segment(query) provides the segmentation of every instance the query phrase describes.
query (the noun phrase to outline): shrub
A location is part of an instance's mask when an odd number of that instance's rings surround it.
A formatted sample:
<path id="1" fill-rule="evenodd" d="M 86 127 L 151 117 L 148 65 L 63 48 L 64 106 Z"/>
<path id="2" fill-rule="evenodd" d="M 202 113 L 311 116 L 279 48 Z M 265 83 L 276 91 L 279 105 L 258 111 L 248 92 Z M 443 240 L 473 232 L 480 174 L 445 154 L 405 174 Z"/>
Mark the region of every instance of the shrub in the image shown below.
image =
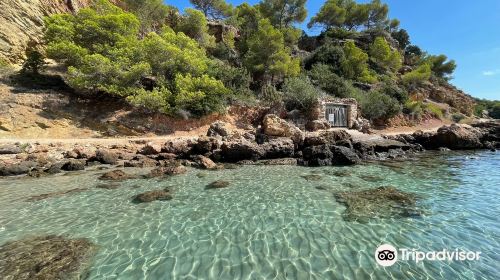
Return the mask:
<path id="1" fill-rule="evenodd" d="M 262 86 L 260 90 L 259 97 L 265 104 L 273 105 L 279 103 L 283 102 L 283 93 L 277 90 L 275 86 L 269 83 L 267 83 Z"/>
<path id="2" fill-rule="evenodd" d="M 311 57 L 307 60 L 305 65 L 306 69 L 310 69 L 313 65 L 318 63 L 323 64 L 330 66 L 332 71 L 337 74 L 342 74 L 342 66 L 345 60 L 344 52 L 342 48 L 329 43 L 322 46 L 315 51 Z"/>
<path id="3" fill-rule="evenodd" d="M 310 80 L 306 77 L 300 76 L 302 77 L 288 78 L 285 82 L 282 90 L 283 94 L 283 100 L 288 110 L 298 109 L 304 112 L 308 112 L 316 106 L 321 95 L 320 91 L 312 84 Z"/>
<path id="4" fill-rule="evenodd" d="M 397 100 L 401 103 L 405 103 L 408 99 L 408 95 L 407 91 L 401 88 L 393 82 L 391 81 L 383 84 L 382 89 L 381 87 L 380 91 L 389 96 L 396 99 Z"/>
<path id="5" fill-rule="evenodd" d="M 401 112 L 401 106 L 399 102 L 395 99 L 379 91 L 373 91 L 360 96 L 358 94 L 358 100 L 363 116 L 371 120 L 378 120 L 380 119 L 385 120 L 390 118 L 396 115 Z"/>
<path id="6" fill-rule="evenodd" d="M 223 82 L 226 87 L 231 90 L 233 94 L 248 92 L 251 82 L 251 77 L 249 73 L 245 68 L 241 67 L 234 67 L 220 60 L 213 60 L 209 65 L 207 73 L 211 76 Z"/>
<path id="7" fill-rule="evenodd" d="M 377 37 L 371 46 L 369 52 L 371 60 L 380 67 L 387 70 L 394 72 L 400 69 L 402 64 L 402 59 L 400 53 L 396 50 L 392 50 L 386 40 L 382 37 Z"/>
<path id="8" fill-rule="evenodd" d="M 313 84 L 321 89 L 327 93 L 327 94 L 339 97 L 350 97 L 350 88 L 348 84 L 344 79 L 333 72 L 330 66 L 323 64 L 317 64 L 312 67 L 308 74 Z"/>
<path id="9" fill-rule="evenodd" d="M 454 113 L 456 114 L 452 114 L 451 118 L 454 122 L 458 123 L 462 121 L 462 120 L 466 118 L 466 116 L 460 113 Z"/>
<path id="10" fill-rule="evenodd" d="M 431 103 L 426 103 L 428 104 L 425 104 L 424 110 L 432 115 L 436 118 L 442 119 L 444 116 L 444 114 L 443 109 L 436 105 Z"/>
<path id="11" fill-rule="evenodd" d="M 343 74 L 346 78 L 354 80 L 358 80 L 362 82 L 372 83 L 376 82 L 375 76 L 369 71 L 367 62 L 368 60 L 368 55 L 355 45 L 353 41 L 349 41 L 345 43 L 343 50 L 345 55 L 345 59 L 342 64 L 342 70 Z"/>
<path id="12" fill-rule="evenodd" d="M 164 88 L 156 88 L 151 91 L 148 91 L 144 89 L 140 89 L 136 91 L 133 95 L 128 96 L 127 99 L 130 103 L 136 106 L 146 108 L 146 109 L 156 111 L 167 114 L 171 113 L 171 108 L 170 104 L 173 96 L 171 92 L 168 89 L 163 87 Z"/>
<path id="13" fill-rule="evenodd" d="M 42 69 L 46 66 L 45 58 L 43 54 L 37 50 L 36 50 L 31 49 L 26 51 L 26 55 L 27 57 L 22 65 L 21 74 L 25 74 L 29 73 L 34 75 L 38 75 Z"/>
<path id="14" fill-rule="evenodd" d="M 225 99 L 229 93 L 229 91 L 222 82 L 206 75 L 202 75 L 201 77 L 193 77 L 189 74 L 186 75 L 178 74 L 175 80 L 176 92 L 178 93 L 174 96 L 176 109 L 180 109 L 187 110 L 197 116 L 202 116 L 212 112 L 222 112 L 225 106 Z"/>
<path id="15" fill-rule="evenodd" d="M 422 64 L 412 71 L 402 76 L 402 80 L 404 84 L 411 87 L 413 86 L 417 86 L 424 82 L 429 80 L 431 76 L 431 69 L 430 65 L 426 64 Z"/>

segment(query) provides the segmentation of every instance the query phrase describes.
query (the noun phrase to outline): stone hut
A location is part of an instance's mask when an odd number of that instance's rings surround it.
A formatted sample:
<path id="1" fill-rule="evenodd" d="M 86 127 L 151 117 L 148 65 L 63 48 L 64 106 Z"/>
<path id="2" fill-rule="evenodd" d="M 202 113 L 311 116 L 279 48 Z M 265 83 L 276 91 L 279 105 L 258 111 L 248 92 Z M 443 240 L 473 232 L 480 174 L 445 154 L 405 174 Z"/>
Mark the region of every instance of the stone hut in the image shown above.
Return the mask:
<path id="1" fill-rule="evenodd" d="M 352 98 L 344 98 L 326 97 L 322 97 L 318 103 L 318 107 L 314 111 L 313 118 L 317 120 L 327 120 L 332 127 L 342 127 L 353 128 L 354 122 L 358 116 L 358 108 L 357 101 Z"/>

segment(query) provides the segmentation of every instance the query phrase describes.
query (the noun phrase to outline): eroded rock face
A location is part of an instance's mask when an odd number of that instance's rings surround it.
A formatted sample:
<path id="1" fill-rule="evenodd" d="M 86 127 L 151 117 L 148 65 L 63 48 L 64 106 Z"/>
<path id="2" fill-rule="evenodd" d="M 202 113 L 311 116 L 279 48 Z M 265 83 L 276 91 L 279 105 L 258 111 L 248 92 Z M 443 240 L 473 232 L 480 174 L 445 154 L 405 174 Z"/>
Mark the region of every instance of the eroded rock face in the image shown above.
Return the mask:
<path id="1" fill-rule="evenodd" d="M 166 189 L 162 189 L 164 190 L 154 190 L 145 192 L 137 195 L 133 198 L 133 202 L 138 203 L 144 203 L 156 201 L 165 201 L 170 200 L 173 198 L 169 191 Z"/>
<path id="2" fill-rule="evenodd" d="M 70 0 L 66 1 L 42 0 L 9 0 L 7 1 L 0 1 L 0 58 L 13 62 L 18 62 L 22 60 L 24 56 L 26 48 L 30 45 L 37 45 L 41 43 L 43 38 L 43 27 L 44 25 L 43 18 L 48 15 L 59 13 L 71 13 L 89 5 L 89 0 Z"/>
<path id="3" fill-rule="evenodd" d="M 96 251 L 96 246 L 86 239 L 68 239 L 63 237 L 50 235 L 51 236 L 31 237 L 6 243 L 0 246 L 0 274 L 3 279 L 24 279 L 28 280 L 35 279 L 82 279 L 86 271 L 91 265 L 91 259 L 94 255 Z"/>
<path id="4" fill-rule="evenodd" d="M 224 161 L 233 162 L 237 162 L 243 160 L 256 160 L 263 157 L 265 153 L 264 149 L 260 146 L 254 142 L 249 141 L 245 139 L 241 139 L 237 141 L 225 142 L 221 147 L 221 156 Z"/>
<path id="5" fill-rule="evenodd" d="M 302 143 L 304 136 L 301 130 L 294 125 L 287 122 L 276 115 L 272 114 L 269 114 L 264 117 L 263 122 L 263 133 L 269 136 L 282 137 L 290 137 L 294 142 L 294 143 L 298 144 Z"/>
<path id="6" fill-rule="evenodd" d="M 433 138 L 434 142 L 441 147 L 446 147 L 452 149 L 473 149 L 482 148 L 482 144 L 480 140 L 482 133 L 478 130 L 469 126 L 463 125 L 452 124 L 451 126 L 444 126 L 438 129 L 437 134 Z"/>
<path id="7" fill-rule="evenodd" d="M 211 170 L 218 169 L 218 165 L 211 160 L 211 159 L 204 156 L 197 156 L 195 160 L 199 165 L 200 168 L 207 169 Z"/>
<path id="8" fill-rule="evenodd" d="M 228 124 L 224 122 L 220 121 L 218 121 L 211 124 L 207 132 L 207 136 L 212 137 L 227 137 L 231 135 L 231 131 Z"/>
<path id="9" fill-rule="evenodd" d="M 350 221 L 355 220 L 365 221 L 371 218 L 382 217 L 395 217 L 393 216 L 405 217 L 419 214 L 415 207 L 416 201 L 416 196 L 410 193 L 400 191 L 393 187 L 381 187 L 362 191 L 345 192 L 341 192 L 334 195 L 337 201 L 345 205 L 347 208 L 344 214 L 345 219 Z"/>

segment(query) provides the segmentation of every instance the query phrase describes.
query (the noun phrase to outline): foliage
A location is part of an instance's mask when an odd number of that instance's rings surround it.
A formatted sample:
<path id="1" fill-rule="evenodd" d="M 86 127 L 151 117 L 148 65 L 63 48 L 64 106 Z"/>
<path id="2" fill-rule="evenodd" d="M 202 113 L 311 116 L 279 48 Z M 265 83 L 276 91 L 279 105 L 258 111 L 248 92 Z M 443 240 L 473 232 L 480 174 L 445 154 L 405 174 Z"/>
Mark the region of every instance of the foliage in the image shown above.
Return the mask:
<path id="1" fill-rule="evenodd" d="M 307 0 L 263 0 L 258 4 L 258 8 L 263 17 L 268 18 L 274 26 L 280 29 L 285 28 L 291 27 L 295 23 L 301 23 L 306 19 L 307 15 L 307 11 L 305 5 Z"/>
<path id="2" fill-rule="evenodd" d="M 368 4 L 368 19 L 365 24 L 365 25 L 367 29 L 376 28 L 380 28 L 382 29 L 387 23 L 387 19 L 389 11 L 389 8 L 387 4 L 383 4 L 380 0 L 373 0 Z"/>
<path id="3" fill-rule="evenodd" d="M 236 46 L 240 53 L 244 56 L 248 50 L 248 44 L 247 42 L 249 39 L 258 28 L 261 17 L 259 10 L 255 7 L 248 4 L 248 3 L 244 3 L 238 6 L 237 6 L 232 16 L 228 21 L 233 24 L 239 28 L 240 32 L 240 39 Z"/>
<path id="4" fill-rule="evenodd" d="M 342 68 L 346 58 L 345 57 L 344 51 L 342 47 L 331 44 L 324 44 L 316 50 L 306 62 L 305 69 L 311 69 L 311 66 L 318 63 L 325 64 L 331 67 L 332 71 L 337 74 L 342 74 Z"/>
<path id="5" fill-rule="evenodd" d="M 353 0 L 327 0 L 321 8 L 317 15 L 311 18 L 311 20 L 308 25 L 309 28 L 317 24 L 322 25 L 325 29 L 338 28 L 344 28 L 351 30 L 364 24 L 368 20 L 369 12 L 369 6 L 364 4 L 358 4 Z"/>
<path id="6" fill-rule="evenodd" d="M 265 104 L 272 105 L 280 103 L 283 101 L 283 93 L 277 90 L 275 86 L 270 83 L 265 83 L 261 88 L 259 93 L 259 97 Z"/>
<path id="7" fill-rule="evenodd" d="M 394 31 L 391 33 L 391 37 L 395 39 L 398 43 L 399 47 L 399 49 L 404 50 L 409 46 L 410 42 L 410 37 L 408 33 L 405 29 L 399 29 L 401 30 Z"/>
<path id="8" fill-rule="evenodd" d="M 483 113 L 484 110 L 488 111 L 488 115 L 493 118 L 498 119 L 500 119 L 500 101 L 494 100 L 476 99 L 476 105 L 474 109 L 474 114 L 479 117 L 482 117 Z"/>
<path id="9" fill-rule="evenodd" d="M 403 83 L 408 86 L 412 87 L 413 86 L 417 86 L 428 80 L 431 76 L 431 68 L 429 64 L 422 64 L 412 71 L 403 75 L 402 78 Z"/>
<path id="10" fill-rule="evenodd" d="M 203 12 L 205 16 L 214 19 L 219 19 L 227 17 L 231 15 L 233 11 L 233 6 L 229 4 L 224 0 L 189 0 L 195 7 L 197 9 Z"/>
<path id="11" fill-rule="evenodd" d="M 362 115 L 367 118 L 371 120 L 385 120 L 390 118 L 400 113 L 402 108 L 399 102 L 395 99 L 379 91 L 372 91 L 374 92 L 369 92 L 362 95 L 358 95 L 358 102 L 361 108 Z"/>
<path id="12" fill-rule="evenodd" d="M 460 123 L 462 120 L 466 118 L 467 117 L 463 114 L 459 113 L 454 113 L 456 114 L 452 114 L 451 119 L 456 123 Z"/>
<path id="13" fill-rule="evenodd" d="M 43 68 L 45 68 L 46 64 L 44 55 L 39 51 L 37 50 L 32 49 L 28 49 L 26 52 L 26 57 L 27 57 L 22 66 L 21 73 L 24 74 L 29 73 L 34 75 L 38 75 Z"/>
<path id="14" fill-rule="evenodd" d="M 288 110 L 298 109 L 304 112 L 309 112 L 313 107 L 317 105 L 318 100 L 321 95 L 320 91 L 315 87 L 307 77 L 303 76 L 299 77 L 288 78 L 285 82 L 282 89 L 283 95 L 283 99 Z"/>
<path id="15" fill-rule="evenodd" d="M 182 32 L 191 38 L 195 39 L 200 45 L 206 48 L 211 48 L 215 47 L 215 37 L 208 33 L 208 22 L 205 16 L 201 11 L 193 9 L 185 9 L 185 16 L 181 20 L 177 26 L 175 31 Z"/>
<path id="16" fill-rule="evenodd" d="M 308 74 L 313 84 L 321 89 L 327 93 L 327 94 L 339 97 L 349 97 L 351 94 L 351 89 L 346 81 L 338 75 L 334 73 L 333 69 L 328 65 L 324 64 L 315 64 L 309 72 Z"/>
<path id="17" fill-rule="evenodd" d="M 159 31 L 164 26 L 165 22 L 165 18 L 168 18 L 171 13 L 177 12 L 177 9 L 173 7 L 165 5 L 162 0 L 125 0 L 124 2 L 128 10 L 135 14 L 140 21 L 141 25 L 140 30 L 140 34 L 145 35 L 150 32 Z"/>
<path id="18" fill-rule="evenodd" d="M 385 82 L 382 86 L 380 90 L 383 93 L 399 101 L 399 102 L 404 104 L 408 99 L 408 94 L 405 90 L 401 88 L 396 84 L 392 81 L 388 82 Z"/>
<path id="19" fill-rule="evenodd" d="M 159 88 L 154 88 L 151 92 L 141 88 L 137 90 L 134 94 L 127 97 L 127 100 L 132 104 L 136 106 L 145 108 L 149 110 L 157 111 L 162 113 L 169 114 L 171 113 L 171 104 L 173 96 L 172 92 L 165 87 L 161 87 Z"/>
<path id="20" fill-rule="evenodd" d="M 396 50 L 392 50 L 386 40 L 382 37 L 377 37 L 371 46 L 369 51 L 371 60 L 380 67 L 384 69 L 387 69 L 393 72 L 397 71 L 402 65 L 401 57 L 400 53 Z"/>
<path id="21" fill-rule="evenodd" d="M 290 53 L 290 49 L 285 46 L 283 35 L 279 30 L 273 27 L 268 19 L 264 19 L 259 22 L 259 26 L 257 31 L 249 40 L 248 44 L 249 50 L 245 57 L 245 63 L 248 69 L 255 75 L 263 77 L 267 80 L 274 82 L 276 78 L 278 81 L 285 77 L 298 75 L 300 68 L 300 61 L 291 57 Z"/>
<path id="22" fill-rule="evenodd" d="M 408 100 L 404 105 L 404 110 L 416 117 L 419 118 L 425 113 L 429 114 L 436 118 L 442 119 L 444 117 L 444 113 L 443 109 L 435 104 L 431 103 L 425 103 L 419 100 L 413 100 L 415 101 Z"/>
<path id="23" fill-rule="evenodd" d="M 349 41 L 345 43 L 343 50 L 345 55 L 345 59 L 342 64 L 342 71 L 345 77 L 349 79 L 356 80 L 363 82 L 372 83 L 376 82 L 376 79 L 373 74 L 369 71 L 367 62 L 368 60 L 368 55 L 355 45 L 353 41 Z"/>
<path id="24" fill-rule="evenodd" d="M 432 56 L 428 56 L 423 60 L 426 62 L 430 64 L 431 68 L 432 71 L 435 76 L 439 78 L 443 78 L 447 80 L 451 78 L 451 74 L 453 73 L 456 68 L 456 64 L 454 60 L 449 60 L 448 62 L 448 59 L 446 55 L 440 55 L 436 56 L 430 55 Z"/>
<path id="25" fill-rule="evenodd" d="M 232 91 L 233 95 L 240 94 L 248 93 L 250 85 L 252 81 L 250 75 L 246 69 L 242 67 L 234 67 L 222 61 L 218 60 L 215 60 L 210 63 L 207 73 L 211 76 L 223 82 L 226 87 Z"/>
<path id="26" fill-rule="evenodd" d="M 177 109 L 187 110 L 197 116 L 202 116 L 212 112 L 223 112 L 225 104 L 224 99 L 229 93 L 229 90 L 225 88 L 224 84 L 220 81 L 206 75 L 202 75 L 201 77 L 194 77 L 189 74 L 186 75 L 178 74 L 175 79 L 175 85 L 177 93 L 174 98 Z"/>

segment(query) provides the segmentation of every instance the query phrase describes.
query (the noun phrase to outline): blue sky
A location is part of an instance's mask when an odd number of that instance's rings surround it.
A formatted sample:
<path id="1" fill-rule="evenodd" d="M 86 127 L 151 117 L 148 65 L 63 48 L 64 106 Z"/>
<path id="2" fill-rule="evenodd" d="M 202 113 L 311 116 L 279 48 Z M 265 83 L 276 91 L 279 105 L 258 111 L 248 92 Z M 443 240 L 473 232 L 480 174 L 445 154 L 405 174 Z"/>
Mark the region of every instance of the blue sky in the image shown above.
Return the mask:
<path id="1" fill-rule="evenodd" d="M 400 19 L 402 28 L 406 29 L 410 34 L 412 42 L 432 54 L 445 54 L 449 57 L 456 60 L 458 67 L 454 74 L 453 84 L 475 97 L 500 100 L 500 0 L 480 0 L 476 1 L 456 0 L 420 0 L 416 1 L 398 0 L 384 0 L 390 6 L 390 16 Z M 308 0 L 309 17 L 315 14 L 324 2 L 323 0 Z M 182 9 L 189 6 L 189 0 L 167 0 L 166 3 Z M 246 2 L 254 4 L 260 1 L 256 0 L 244 1 L 240 0 L 226 0 L 236 5 Z M 307 20 L 302 29 L 307 29 L 305 25 Z M 313 29 L 307 32 L 315 32 Z M 361 0 L 357 2 L 368 2 Z"/>

